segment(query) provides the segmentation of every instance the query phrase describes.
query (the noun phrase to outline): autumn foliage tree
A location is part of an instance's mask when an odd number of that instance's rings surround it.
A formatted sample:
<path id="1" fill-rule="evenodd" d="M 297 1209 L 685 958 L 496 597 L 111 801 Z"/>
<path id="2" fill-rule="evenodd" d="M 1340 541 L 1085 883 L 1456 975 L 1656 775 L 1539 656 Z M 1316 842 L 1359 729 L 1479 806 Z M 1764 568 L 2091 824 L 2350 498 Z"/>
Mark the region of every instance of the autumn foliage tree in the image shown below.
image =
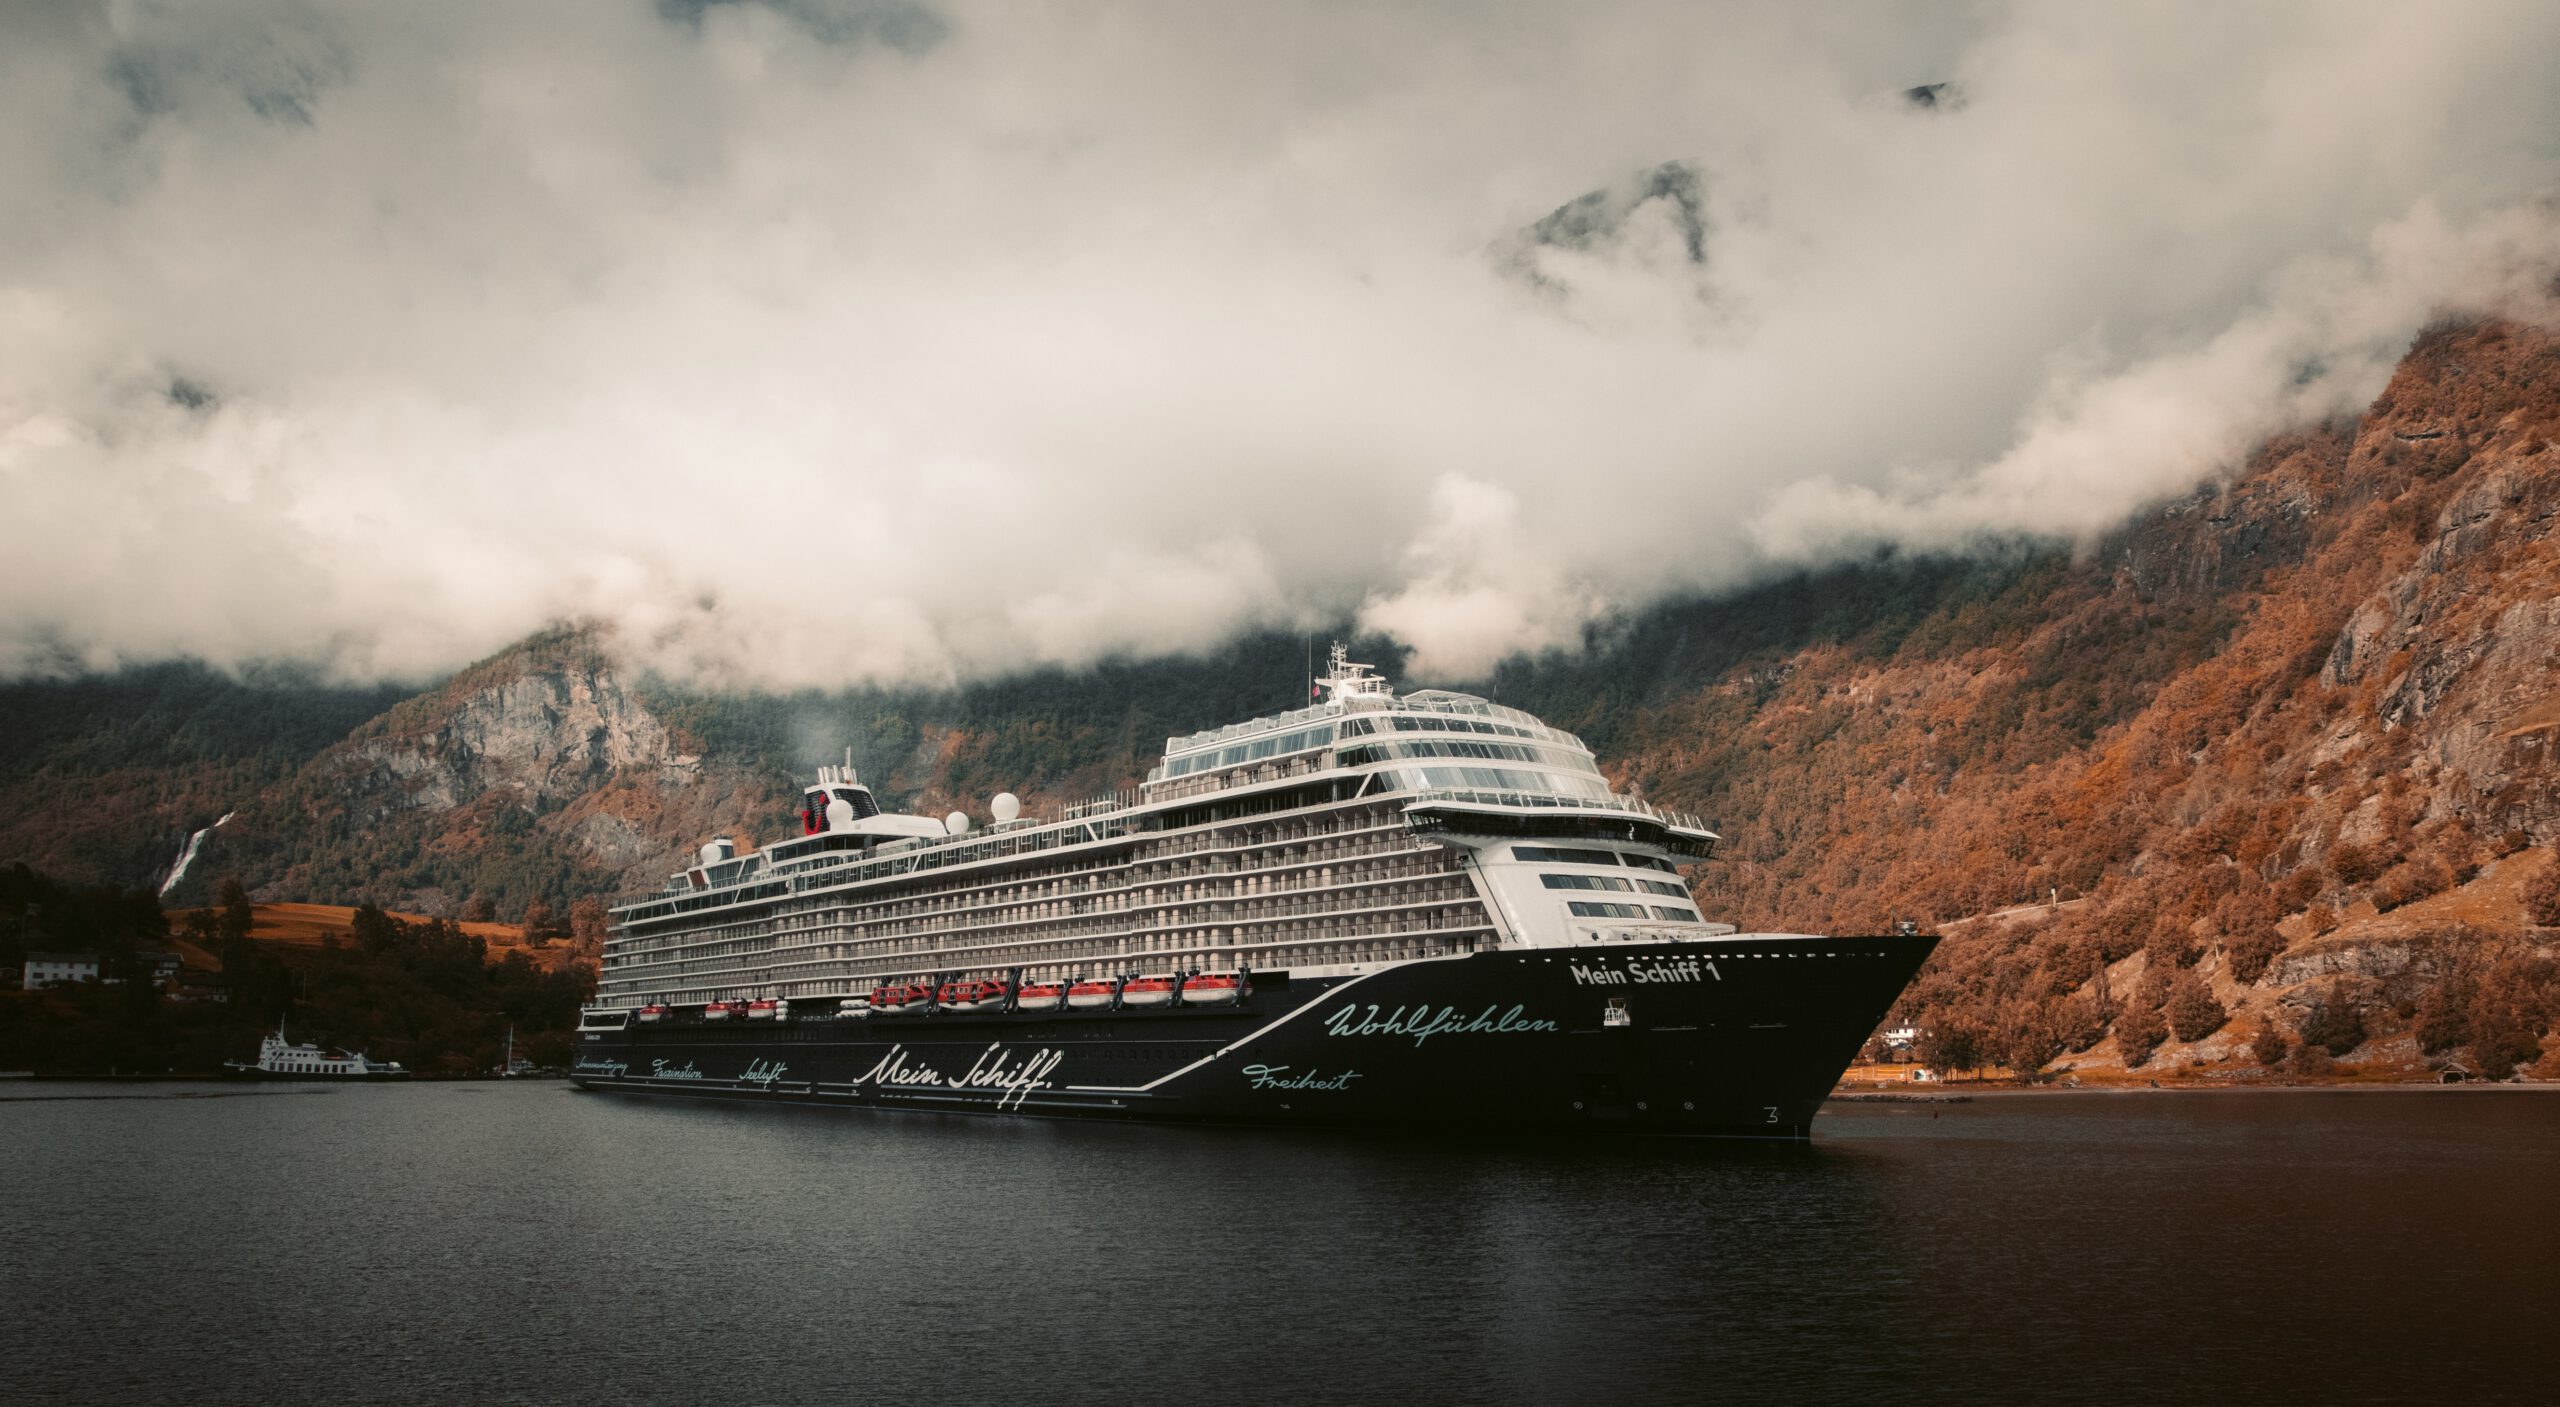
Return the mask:
<path id="1" fill-rule="evenodd" d="M 2136 1001 L 2118 1019 L 2115 1028 L 2121 1061 L 2127 1070 L 2144 1065 L 2167 1037 L 2168 1029 L 2160 1007 Z"/>
<path id="2" fill-rule="evenodd" d="M 2527 918 L 2536 925 L 2546 927 L 2560 926 L 2560 855 L 2554 855 L 2526 887 L 2523 894 Z"/>
<path id="3" fill-rule="evenodd" d="M 1919 1053 L 1923 1062 L 1950 1076 L 1958 1070 L 1978 1070 L 1987 1057 L 1982 1029 L 1968 1017 L 1951 1013 L 1939 1019 L 1919 1040 Z"/>
<path id="4" fill-rule="evenodd" d="M 2228 1018 L 2228 1013 L 2214 995 L 2208 982 L 2197 971 L 2182 972 L 2172 983 L 2166 1000 L 2165 1015 L 2169 1028 L 2179 1041 L 2190 1043 L 2200 1040 L 2220 1029 Z"/>
<path id="5" fill-rule="evenodd" d="M 2368 1036 L 2363 1015 L 2349 994 L 2332 987 L 2329 991 L 2313 998 L 2301 1028 L 2302 1045 L 2320 1047 L 2333 1056 L 2341 1056 L 2363 1043 Z"/>

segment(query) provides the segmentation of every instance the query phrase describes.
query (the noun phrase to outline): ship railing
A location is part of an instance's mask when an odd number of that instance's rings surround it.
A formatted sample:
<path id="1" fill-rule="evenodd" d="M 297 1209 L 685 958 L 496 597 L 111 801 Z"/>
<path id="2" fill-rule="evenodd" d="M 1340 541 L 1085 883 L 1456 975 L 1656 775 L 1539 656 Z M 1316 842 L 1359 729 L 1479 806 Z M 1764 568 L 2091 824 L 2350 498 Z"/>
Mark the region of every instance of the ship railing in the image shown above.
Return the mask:
<path id="1" fill-rule="evenodd" d="M 1596 797 L 1548 793 L 1452 788 L 1429 788 L 1401 794 L 1412 804 L 1447 802 L 1469 805 L 1487 805 L 1507 808 L 1603 811 L 1643 816 L 1671 827 L 1713 834 L 1711 827 L 1696 814 L 1656 806 L 1638 799 L 1618 796 Z"/>
<path id="2" fill-rule="evenodd" d="M 1225 743 L 1277 730 L 1282 731 L 1299 724 L 1333 716 L 1341 711 L 1337 705 L 1326 703 L 1213 729 L 1167 739 L 1166 752 L 1187 751 L 1214 743 Z"/>
<path id="3" fill-rule="evenodd" d="M 1160 802 L 1306 775 L 1328 770 L 1327 753 L 1300 754 L 1289 759 L 1268 759 L 1239 763 L 1228 769 L 1202 772 L 1169 781 L 1157 779 L 1161 769 L 1151 772 L 1146 787 L 1149 799 Z"/>
<path id="4" fill-rule="evenodd" d="M 1091 816 L 1135 807 L 1141 800 L 1139 792 L 1134 789 L 1120 789 L 1115 792 L 1064 807 L 1060 819 L 1067 821 L 1076 821 Z"/>

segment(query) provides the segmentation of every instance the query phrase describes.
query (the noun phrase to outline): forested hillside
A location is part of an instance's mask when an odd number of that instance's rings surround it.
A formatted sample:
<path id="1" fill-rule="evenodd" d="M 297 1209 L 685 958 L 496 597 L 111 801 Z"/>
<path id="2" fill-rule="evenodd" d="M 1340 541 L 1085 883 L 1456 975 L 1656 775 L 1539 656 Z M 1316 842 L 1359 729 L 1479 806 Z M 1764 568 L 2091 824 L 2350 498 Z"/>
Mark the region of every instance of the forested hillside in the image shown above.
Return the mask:
<path id="1" fill-rule="evenodd" d="M 190 663 L 133 668 L 113 675 L 30 681 L 0 686 L 0 860 L 25 862 L 67 880 L 85 883 L 155 884 L 165 875 L 190 833 L 288 777 L 307 759 L 413 692 L 396 684 L 343 688 L 301 671 L 263 668 L 238 679 Z"/>
<path id="2" fill-rule="evenodd" d="M 2224 1070 L 2349 1059 L 2406 1069 L 2452 1057 L 2494 1067 L 2532 1058 L 2553 1017 L 2560 719 L 2560 345 L 2543 332 L 2490 323 L 2431 328 L 2366 415 L 2265 444 L 2233 478 L 2158 509 L 2087 550 L 2006 542 L 1953 558 L 1879 557 L 1608 623 L 1574 656 L 1515 660 L 1471 687 L 1582 733 L 1625 787 L 1708 816 L 1729 836 L 1722 860 L 1696 876 L 1706 908 L 1756 928 L 1869 929 L 1903 918 L 1946 927 L 1949 941 L 1906 1005 L 1949 1059 Z M 188 883 L 236 872 L 263 898 L 379 903 L 426 912 L 500 911 L 650 885 L 706 835 L 771 836 L 807 767 L 851 751 L 864 775 L 916 810 L 981 809 L 1001 789 L 1046 808 L 1137 781 L 1170 734 L 1293 706 L 1304 697 L 1305 640 L 1249 637 L 1211 655 L 1035 673 L 955 690 L 725 695 L 632 674 L 605 638 L 567 628 L 532 639 L 390 708 L 381 696 L 229 680 L 181 668 L 0 691 L 0 717 L 23 719 L 0 760 L 7 847 L 83 877 L 148 882 L 192 829 L 237 806 Z M 1359 651 L 1400 673 L 1386 641 Z"/>

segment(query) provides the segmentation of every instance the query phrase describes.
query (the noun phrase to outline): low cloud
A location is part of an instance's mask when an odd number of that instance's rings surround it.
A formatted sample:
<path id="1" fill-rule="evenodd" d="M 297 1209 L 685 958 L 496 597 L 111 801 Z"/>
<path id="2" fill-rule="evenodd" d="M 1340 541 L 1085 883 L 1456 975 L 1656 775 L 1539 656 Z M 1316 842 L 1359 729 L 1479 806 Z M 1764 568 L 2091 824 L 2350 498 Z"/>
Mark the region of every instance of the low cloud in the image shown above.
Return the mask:
<path id="1" fill-rule="evenodd" d="M 2258 436 L 2369 398 L 2416 327 L 2447 310 L 2541 314 L 2560 251 L 2560 13 L 2540 5 L 1861 9 L 1679 6 L 1054 9 L 790 2 L 616 7 L 132 5 L 11 10 L 0 60 L 0 671 L 166 657 L 323 659 L 349 675 L 430 674 L 566 615 L 610 619 L 657 664 L 721 683 L 940 682 L 1038 664 L 1201 648 L 1241 629 L 1358 616 L 1414 645 L 1418 673 L 1460 679 L 1511 650 L 1569 646 L 1594 617 L 1886 541 L 1940 548 L 2003 532 L 2085 537 L 2230 468 Z"/>

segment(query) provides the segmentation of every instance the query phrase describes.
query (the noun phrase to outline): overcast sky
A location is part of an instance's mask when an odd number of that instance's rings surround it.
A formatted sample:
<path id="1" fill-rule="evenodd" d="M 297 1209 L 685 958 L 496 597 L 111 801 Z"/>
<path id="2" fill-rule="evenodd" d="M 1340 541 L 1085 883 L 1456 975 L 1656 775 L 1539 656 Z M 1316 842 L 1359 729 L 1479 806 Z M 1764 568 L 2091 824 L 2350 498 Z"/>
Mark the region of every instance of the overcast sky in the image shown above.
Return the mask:
<path id="1" fill-rule="evenodd" d="M 417 677 L 465 662 L 557 617 L 602 616 L 653 662 L 733 685 L 920 682 L 1208 645 L 1241 629 L 1358 614 L 1417 648 L 1417 672 L 1461 679 L 1508 652 L 1570 643 L 1587 620 L 1885 540 L 1941 548 L 2020 530 L 2081 540 L 2227 469 L 2262 434 L 2365 402 L 2417 327 L 2442 310 L 2536 310 L 2560 258 L 2560 5 L 1409 5 L 471 4 L 24 4 L 0 13 L 0 674 L 173 656 L 320 659 L 353 676 Z"/>

